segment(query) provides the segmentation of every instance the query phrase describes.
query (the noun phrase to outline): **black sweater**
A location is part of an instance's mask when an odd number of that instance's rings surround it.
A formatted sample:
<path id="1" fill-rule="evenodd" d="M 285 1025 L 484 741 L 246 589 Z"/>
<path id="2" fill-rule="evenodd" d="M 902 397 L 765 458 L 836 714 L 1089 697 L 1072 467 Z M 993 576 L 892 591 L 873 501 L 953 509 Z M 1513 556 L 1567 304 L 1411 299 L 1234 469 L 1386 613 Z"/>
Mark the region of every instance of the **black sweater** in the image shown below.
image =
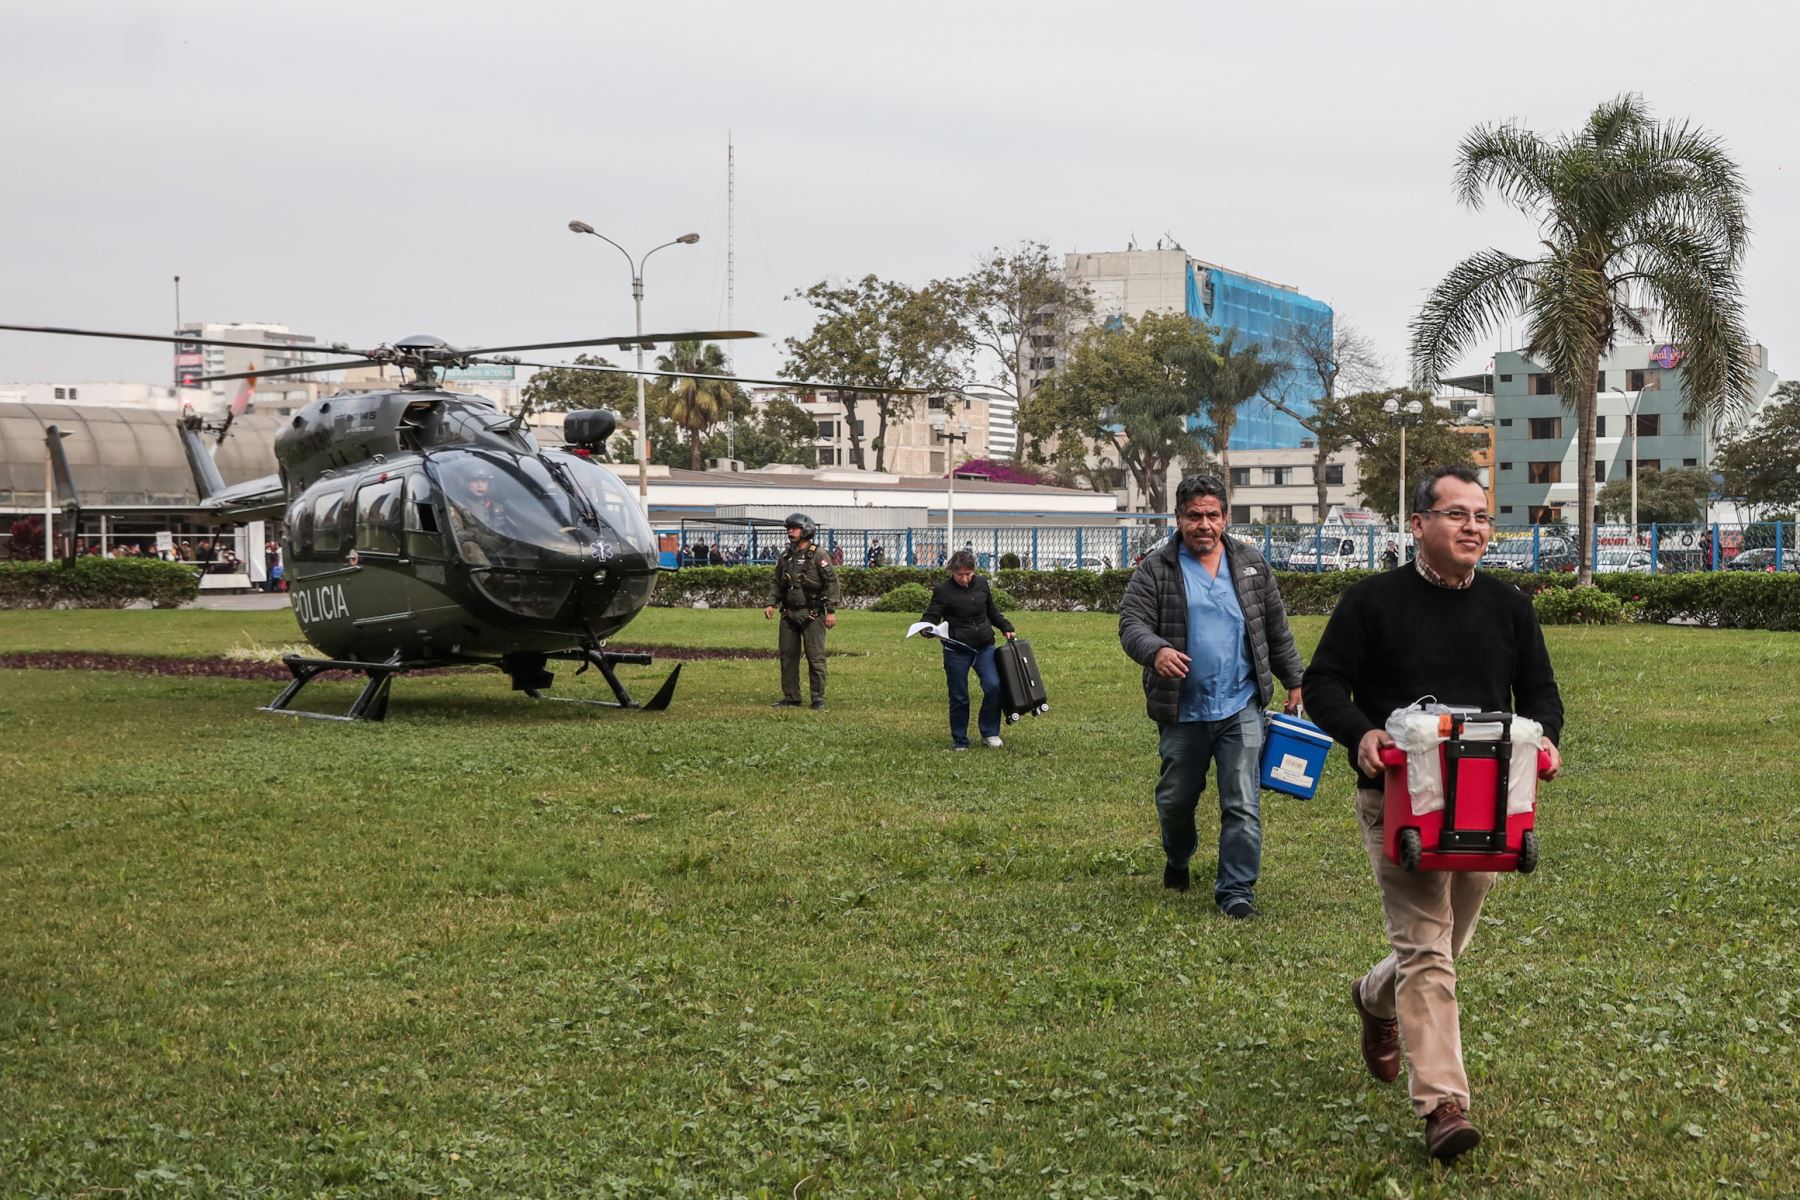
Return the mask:
<path id="1" fill-rule="evenodd" d="M 1432 694 L 1445 704 L 1515 712 L 1540 722 L 1551 741 L 1558 742 L 1564 719 L 1563 706 L 1541 632 L 1528 596 L 1480 571 L 1468 589 L 1448 589 L 1430 583 L 1409 563 L 1353 585 L 1342 594 L 1303 678 L 1307 714 L 1337 741 L 1350 748 L 1353 766 L 1357 744 L 1368 730 L 1384 728 L 1390 712 Z M 1361 787 L 1380 787 L 1380 783 L 1358 774 Z"/>
<path id="2" fill-rule="evenodd" d="M 951 639 L 978 650 L 994 643 L 993 627 L 1010 633 L 1015 628 L 998 609 L 993 600 L 988 580 L 977 574 L 966 588 L 957 584 L 953 578 L 945 578 L 936 585 L 922 620 L 933 624 L 947 620 Z"/>

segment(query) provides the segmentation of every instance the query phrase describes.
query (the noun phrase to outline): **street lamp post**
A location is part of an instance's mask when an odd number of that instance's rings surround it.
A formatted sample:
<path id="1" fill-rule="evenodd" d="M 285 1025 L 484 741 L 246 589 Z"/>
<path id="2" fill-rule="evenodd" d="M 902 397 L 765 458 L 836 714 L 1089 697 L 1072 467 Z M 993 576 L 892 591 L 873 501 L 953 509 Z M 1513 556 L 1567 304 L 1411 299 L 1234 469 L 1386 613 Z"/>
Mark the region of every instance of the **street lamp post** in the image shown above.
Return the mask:
<path id="1" fill-rule="evenodd" d="M 1383 402 L 1383 410 L 1391 423 L 1397 425 L 1400 431 L 1398 504 L 1396 530 L 1402 533 L 1406 527 L 1406 429 L 1421 422 L 1423 407 L 1419 400 L 1413 399 L 1402 406 L 1393 396 Z"/>
<path id="2" fill-rule="evenodd" d="M 937 409 L 930 412 L 927 422 L 944 443 L 960 442 L 966 443 L 969 435 L 945 410 Z M 946 559 L 954 550 L 954 487 L 956 472 L 953 456 L 947 452 L 948 482 L 946 518 Z"/>
<path id="3" fill-rule="evenodd" d="M 1611 388 L 1607 391 L 1619 394 L 1622 399 L 1629 398 L 1627 422 L 1629 432 L 1630 520 L 1634 545 L 1637 537 L 1638 515 L 1638 408 L 1646 388 L 1629 393 L 1619 388 Z"/>
<path id="4" fill-rule="evenodd" d="M 695 244 L 701 239 L 698 233 L 687 233 L 669 242 L 653 247 L 636 260 L 618 243 L 598 232 L 590 225 L 580 220 L 572 220 L 567 224 L 570 231 L 597 237 L 618 249 L 626 258 L 632 274 L 632 289 L 635 311 L 637 390 L 636 417 L 638 431 L 637 450 L 640 500 L 648 516 L 647 476 L 648 442 L 645 396 L 646 381 L 643 372 L 643 340 L 642 303 L 644 294 L 643 267 L 649 256 L 659 250 L 675 244 Z"/>

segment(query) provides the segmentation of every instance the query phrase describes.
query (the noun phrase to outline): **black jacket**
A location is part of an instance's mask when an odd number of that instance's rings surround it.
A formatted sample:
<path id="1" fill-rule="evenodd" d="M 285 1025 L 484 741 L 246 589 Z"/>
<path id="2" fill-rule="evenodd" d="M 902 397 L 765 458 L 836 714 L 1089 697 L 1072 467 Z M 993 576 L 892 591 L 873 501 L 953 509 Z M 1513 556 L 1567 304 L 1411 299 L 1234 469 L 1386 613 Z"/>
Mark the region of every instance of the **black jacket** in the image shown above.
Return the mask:
<path id="1" fill-rule="evenodd" d="M 1151 719 L 1164 724 L 1178 722 L 1181 679 L 1159 676 L 1153 666 L 1157 652 L 1165 646 L 1187 653 L 1187 599 L 1179 558 L 1179 536 L 1173 536 L 1161 547 L 1144 558 L 1129 581 L 1120 611 L 1119 636 L 1126 654 L 1142 665 L 1147 712 Z M 1225 536 L 1224 551 L 1244 620 L 1248 649 L 1255 674 L 1259 704 L 1266 708 L 1272 696 L 1272 672 L 1290 689 L 1300 685 L 1304 668 L 1287 622 L 1285 608 L 1270 567 L 1260 553 L 1247 543 Z"/>
<path id="2" fill-rule="evenodd" d="M 988 580 L 977 573 L 966 588 L 957 584 L 953 578 L 945 578 L 936 585 L 930 602 L 921 619 L 932 624 L 947 620 L 951 639 L 978 650 L 994 644 L 993 628 L 1013 633 L 1014 627 L 995 605 Z"/>

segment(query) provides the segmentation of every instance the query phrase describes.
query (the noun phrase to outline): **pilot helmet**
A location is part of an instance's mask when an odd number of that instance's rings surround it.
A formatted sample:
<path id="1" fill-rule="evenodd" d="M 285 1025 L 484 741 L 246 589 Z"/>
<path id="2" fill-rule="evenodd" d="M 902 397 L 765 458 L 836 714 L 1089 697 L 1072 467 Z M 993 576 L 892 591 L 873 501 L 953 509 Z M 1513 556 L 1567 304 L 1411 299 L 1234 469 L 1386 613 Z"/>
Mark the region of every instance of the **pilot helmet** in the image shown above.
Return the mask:
<path id="1" fill-rule="evenodd" d="M 796 512 L 789 515 L 784 522 L 785 528 L 790 529 L 799 528 L 802 532 L 805 539 L 809 541 L 816 540 L 818 529 L 816 522 L 807 514 Z"/>

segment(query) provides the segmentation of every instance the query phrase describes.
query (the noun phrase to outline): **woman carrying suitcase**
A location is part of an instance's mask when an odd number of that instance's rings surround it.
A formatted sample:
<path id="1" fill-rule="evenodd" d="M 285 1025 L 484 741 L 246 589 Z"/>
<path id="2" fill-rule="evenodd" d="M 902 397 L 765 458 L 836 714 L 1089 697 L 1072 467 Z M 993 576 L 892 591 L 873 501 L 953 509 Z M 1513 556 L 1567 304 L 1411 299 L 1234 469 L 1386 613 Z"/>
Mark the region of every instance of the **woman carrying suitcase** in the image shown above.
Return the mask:
<path id="1" fill-rule="evenodd" d="M 977 725 L 984 746 L 997 749 L 1004 745 L 999 735 L 1002 703 L 1000 678 L 996 667 L 994 630 L 998 628 L 1009 641 L 1015 636 L 1015 629 L 994 603 L 988 579 L 977 574 L 975 556 L 970 550 L 959 550 L 948 559 L 949 576 L 936 585 L 930 602 L 921 619 L 928 624 L 948 623 L 948 633 L 941 646 L 947 680 L 952 750 L 966 751 L 969 747 L 967 730 L 970 706 L 968 675 L 972 668 L 980 680 L 983 696 Z"/>

